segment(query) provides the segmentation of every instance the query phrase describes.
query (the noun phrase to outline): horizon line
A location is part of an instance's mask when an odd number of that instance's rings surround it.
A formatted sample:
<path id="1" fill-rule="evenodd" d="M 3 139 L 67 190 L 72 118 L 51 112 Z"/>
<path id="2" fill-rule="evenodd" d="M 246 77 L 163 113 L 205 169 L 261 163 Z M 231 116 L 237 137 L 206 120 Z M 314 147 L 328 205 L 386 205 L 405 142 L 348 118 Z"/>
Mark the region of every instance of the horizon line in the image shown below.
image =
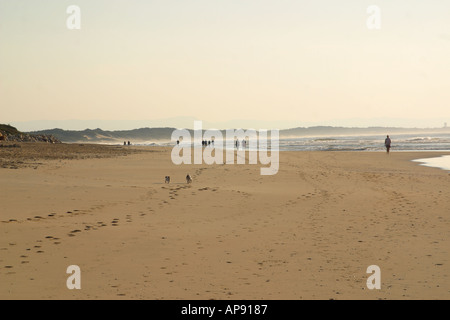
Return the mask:
<path id="1" fill-rule="evenodd" d="M 316 125 L 307 127 L 302 126 L 280 129 L 273 128 L 267 130 L 274 130 L 285 131 L 299 129 L 311 129 L 322 128 L 345 129 L 395 129 L 402 130 L 400 129 L 409 130 L 431 130 L 446 129 L 450 129 L 450 127 L 446 126 L 440 127 L 413 127 L 391 126 L 366 126 L 362 127 L 352 126 L 343 126 L 321 125 Z M 89 130 L 92 131 L 99 130 L 107 132 L 128 131 L 140 130 L 145 129 L 184 129 L 194 131 L 198 131 L 192 128 L 169 126 L 156 126 L 154 127 L 138 127 L 131 129 L 103 129 L 99 127 L 95 128 L 75 129 L 66 129 L 57 127 L 37 130 L 25 131 L 23 132 L 30 133 L 37 132 L 54 130 L 71 131 L 80 132 Z M 253 130 L 256 128 L 249 127 L 245 128 L 239 127 L 234 127 L 232 128 L 221 129 L 213 128 L 207 129 L 201 128 L 202 131 L 215 129 L 214 130 L 226 131 L 224 130 Z"/>

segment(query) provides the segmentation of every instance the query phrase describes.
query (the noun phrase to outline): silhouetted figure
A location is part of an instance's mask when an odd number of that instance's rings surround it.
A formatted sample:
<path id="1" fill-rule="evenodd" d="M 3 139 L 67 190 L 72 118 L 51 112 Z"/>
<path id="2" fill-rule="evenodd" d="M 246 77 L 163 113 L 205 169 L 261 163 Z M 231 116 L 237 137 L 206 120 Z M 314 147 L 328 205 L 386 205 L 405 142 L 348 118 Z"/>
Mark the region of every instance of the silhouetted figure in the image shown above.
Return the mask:
<path id="1" fill-rule="evenodd" d="M 126 141 L 124 141 L 123 145 L 126 146 Z"/>
<path id="2" fill-rule="evenodd" d="M 177 141 L 177 145 L 179 145 L 180 141 L 178 139 Z"/>
<path id="3" fill-rule="evenodd" d="M 388 134 L 387 137 L 385 140 L 385 146 L 388 154 L 389 154 L 391 146 L 391 140 Z"/>
<path id="4" fill-rule="evenodd" d="M 129 140 L 128 142 L 128 146 L 132 145 L 131 144 Z"/>

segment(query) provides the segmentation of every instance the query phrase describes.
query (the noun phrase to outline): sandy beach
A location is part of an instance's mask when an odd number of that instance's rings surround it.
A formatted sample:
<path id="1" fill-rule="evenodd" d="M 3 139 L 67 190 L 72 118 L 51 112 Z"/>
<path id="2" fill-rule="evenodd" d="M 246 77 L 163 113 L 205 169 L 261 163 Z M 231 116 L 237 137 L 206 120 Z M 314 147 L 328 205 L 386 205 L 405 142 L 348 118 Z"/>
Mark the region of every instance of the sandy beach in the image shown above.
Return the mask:
<path id="1" fill-rule="evenodd" d="M 0 299 L 361 299 L 450 299 L 450 173 L 436 168 L 423 167 L 409 160 L 436 156 L 444 153 L 420 152 L 393 153 L 389 156 L 382 152 L 281 152 L 279 172 L 273 176 L 260 176 L 261 165 L 175 165 L 171 163 L 170 148 L 24 144 L 19 148 L 0 148 L 2 189 L 0 193 Z M 77 264 L 81 270 L 81 290 L 68 290 L 66 268 Z M 368 290 L 366 268 L 377 264 L 381 270 L 381 290 Z M 193 178 L 193 183 L 187 185 L 184 178 L 188 172 Z M 165 175 L 171 176 L 171 184 L 164 184 Z"/>

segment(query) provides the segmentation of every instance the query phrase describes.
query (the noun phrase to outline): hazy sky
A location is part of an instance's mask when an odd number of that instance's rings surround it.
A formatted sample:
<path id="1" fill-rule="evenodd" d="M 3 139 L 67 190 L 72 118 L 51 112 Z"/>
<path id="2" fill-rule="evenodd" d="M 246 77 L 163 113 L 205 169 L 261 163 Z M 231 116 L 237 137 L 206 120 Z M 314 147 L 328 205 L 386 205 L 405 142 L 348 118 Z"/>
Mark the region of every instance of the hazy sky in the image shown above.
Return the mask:
<path id="1" fill-rule="evenodd" d="M 150 120 L 179 117 L 191 117 L 210 122 L 224 122 L 236 119 L 250 119 L 254 121 L 347 125 L 355 118 L 363 125 L 383 125 L 383 118 L 400 119 L 411 119 L 427 127 L 432 119 L 437 126 L 450 121 L 450 0 L 341 0 L 177 0 L 70 0 L 0 0 L 0 123 L 42 120 Z M 68 5 L 78 5 L 81 10 L 81 30 L 69 30 L 66 26 Z M 365 22 L 372 15 L 366 12 L 369 5 L 377 5 L 381 10 L 381 30 L 369 30 Z"/>

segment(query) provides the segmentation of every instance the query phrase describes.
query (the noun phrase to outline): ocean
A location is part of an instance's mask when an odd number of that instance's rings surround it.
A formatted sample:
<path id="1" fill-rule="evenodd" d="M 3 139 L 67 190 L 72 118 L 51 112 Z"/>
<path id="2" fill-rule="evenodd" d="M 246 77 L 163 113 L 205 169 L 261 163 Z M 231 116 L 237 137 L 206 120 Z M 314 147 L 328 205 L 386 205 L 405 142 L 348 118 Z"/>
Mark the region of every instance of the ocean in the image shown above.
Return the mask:
<path id="1" fill-rule="evenodd" d="M 295 151 L 385 151 L 384 142 L 385 136 L 378 136 L 346 136 L 316 137 L 285 139 L 280 140 L 280 150 Z M 390 135 L 392 141 L 391 148 L 391 152 L 400 151 L 450 151 L 450 134 L 434 134 L 419 136 L 416 134 L 405 134 L 401 135 Z"/>
<path id="2" fill-rule="evenodd" d="M 385 151 L 384 142 L 385 136 L 373 135 L 367 136 L 329 136 L 311 137 L 281 138 L 279 141 L 279 150 L 282 151 Z M 391 152 L 406 151 L 450 151 L 450 133 L 442 133 L 440 134 L 431 134 L 423 135 L 411 134 L 389 135 L 392 141 Z M 161 146 L 173 146 L 174 142 L 147 142 L 143 143 L 137 143 L 134 145 Z M 196 141 L 195 145 L 202 145 Z"/>

